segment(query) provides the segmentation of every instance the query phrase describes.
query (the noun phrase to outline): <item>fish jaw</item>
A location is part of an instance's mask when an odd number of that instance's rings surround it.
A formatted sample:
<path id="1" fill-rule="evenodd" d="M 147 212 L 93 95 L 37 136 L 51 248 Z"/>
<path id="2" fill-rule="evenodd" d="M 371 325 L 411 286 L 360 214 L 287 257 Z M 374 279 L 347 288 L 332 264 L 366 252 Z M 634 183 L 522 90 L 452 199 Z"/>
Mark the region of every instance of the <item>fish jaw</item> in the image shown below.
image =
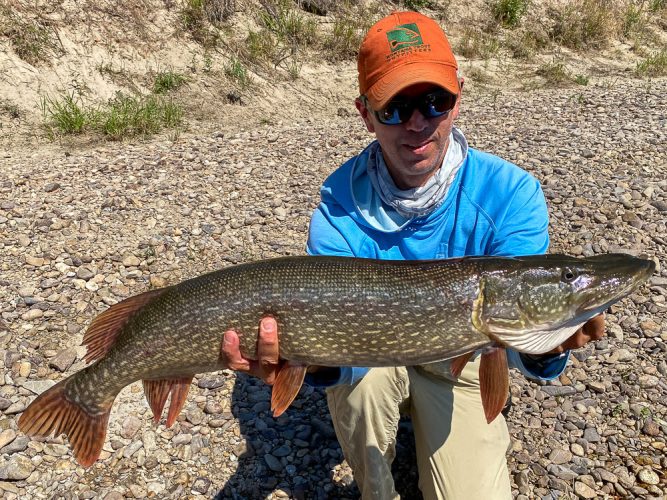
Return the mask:
<path id="1" fill-rule="evenodd" d="M 584 324 L 583 322 L 575 325 L 537 332 L 527 330 L 516 332 L 496 332 L 494 335 L 500 343 L 522 353 L 536 355 L 548 353 L 557 347 L 561 345 L 575 333 Z"/>

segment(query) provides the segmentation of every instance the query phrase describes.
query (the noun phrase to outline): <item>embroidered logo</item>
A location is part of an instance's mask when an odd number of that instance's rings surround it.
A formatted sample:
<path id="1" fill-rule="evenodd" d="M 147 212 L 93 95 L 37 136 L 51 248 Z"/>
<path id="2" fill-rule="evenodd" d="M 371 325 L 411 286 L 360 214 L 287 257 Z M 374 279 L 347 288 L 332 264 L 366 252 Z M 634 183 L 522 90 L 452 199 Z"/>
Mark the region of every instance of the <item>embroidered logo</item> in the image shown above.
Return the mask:
<path id="1" fill-rule="evenodd" d="M 390 47 L 392 53 L 409 47 L 415 47 L 423 45 L 423 41 L 417 25 L 413 23 L 401 25 L 386 33 Z"/>

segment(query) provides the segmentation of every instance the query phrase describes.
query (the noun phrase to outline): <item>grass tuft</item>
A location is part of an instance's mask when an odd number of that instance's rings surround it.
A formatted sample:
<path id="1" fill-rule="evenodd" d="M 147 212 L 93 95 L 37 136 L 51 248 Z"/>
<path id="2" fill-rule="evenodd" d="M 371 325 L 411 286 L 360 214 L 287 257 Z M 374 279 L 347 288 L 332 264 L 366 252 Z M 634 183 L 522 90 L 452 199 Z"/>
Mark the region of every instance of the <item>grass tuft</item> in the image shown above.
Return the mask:
<path id="1" fill-rule="evenodd" d="M 225 65 L 224 70 L 225 74 L 243 89 L 249 88 L 252 84 L 252 80 L 247 69 L 237 57 L 232 57 L 229 62 Z"/>
<path id="2" fill-rule="evenodd" d="M 497 53 L 499 49 L 499 44 L 496 37 L 487 33 L 467 26 L 464 30 L 457 47 L 457 52 L 469 59 L 488 59 Z"/>
<path id="3" fill-rule="evenodd" d="M 344 60 L 356 57 L 358 49 L 361 43 L 366 27 L 361 25 L 357 20 L 347 17 L 334 19 L 333 30 L 329 35 L 325 37 L 323 44 L 326 59 L 333 61 Z"/>
<path id="4" fill-rule="evenodd" d="M 41 109 L 49 135 L 62 134 L 62 135 L 79 134 L 83 132 L 85 127 L 89 121 L 89 113 L 85 111 L 80 101 L 74 93 L 69 94 L 63 94 L 58 100 L 45 95 L 41 99 Z"/>
<path id="5" fill-rule="evenodd" d="M 170 100 L 158 95 L 140 96 L 130 96 L 119 93 L 104 106 L 97 108 L 87 107 L 73 94 L 62 94 L 59 98 L 42 97 L 42 110 L 47 131 L 50 136 L 80 134 L 87 131 L 99 133 L 111 140 L 119 140 L 136 136 L 148 136 L 156 133 L 165 128 L 177 128 L 182 122 L 183 113 L 181 108 Z"/>
<path id="6" fill-rule="evenodd" d="M 505 27 L 510 28 L 516 27 L 527 10 L 528 6 L 528 0 L 496 0 L 492 5 L 493 17 Z"/>
<path id="7" fill-rule="evenodd" d="M 52 56 L 62 54 L 62 48 L 56 43 L 57 39 L 53 30 L 44 21 L 25 19 L 16 11 L 8 6 L 2 5 L 0 9 L 0 36 L 7 38 L 16 54 L 23 60 L 32 65 L 50 61 Z"/>
<path id="8" fill-rule="evenodd" d="M 170 71 L 163 72 L 160 72 L 156 75 L 153 86 L 153 93 L 158 94 L 163 94 L 177 89 L 186 82 L 186 78 L 181 74 Z"/>
<path id="9" fill-rule="evenodd" d="M 609 42 L 617 33 L 618 14 L 610 1 L 606 0 L 569 0 L 553 13 L 554 22 L 550 33 L 553 40 L 569 48 L 578 50 L 587 49 L 600 49 L 606 47 Z"/>
<path id="10" fill-rule="evenodd" d="M 637 74 L 642 77 L 654 77 L 667 76 L 667 49 L 662 50 L 649 56 L 642 61 L 638 63 L 635 70 Z"/>
<path id="11" fill-rule="evenodd" d="M 548 86 L 563 86 L 570 83 L 574 80 L 572 76 L 565 66 L 563 62 L 555 60 L 552 62 L 540 65 L 536 71 L 537 74 L 545 79 Z"/>

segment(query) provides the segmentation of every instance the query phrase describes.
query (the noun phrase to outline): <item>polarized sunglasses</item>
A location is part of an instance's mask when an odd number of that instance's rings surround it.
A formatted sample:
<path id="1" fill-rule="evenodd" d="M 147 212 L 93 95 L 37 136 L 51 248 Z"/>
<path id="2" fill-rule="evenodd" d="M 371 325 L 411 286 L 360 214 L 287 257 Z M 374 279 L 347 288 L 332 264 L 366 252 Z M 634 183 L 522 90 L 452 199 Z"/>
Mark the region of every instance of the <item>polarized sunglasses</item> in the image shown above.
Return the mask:
<path id="1" fill-rule="evenodd" d="M 453 94 L 445 90 L 440 89 L 417 96 L 413 98 L 407 98 L 399 97 L 392 100 L 383 108 L 379 110 L 372 110 L 376 117 L 382 124 L 389 125 L 397 125 L 409 121 L 415 109 L 418 109 L 425 118 L 433 118 L 445 115 L 454 108 L 459 94 Z M 366 97 L 362 96 L 365 106 L 370 109 Z"/>

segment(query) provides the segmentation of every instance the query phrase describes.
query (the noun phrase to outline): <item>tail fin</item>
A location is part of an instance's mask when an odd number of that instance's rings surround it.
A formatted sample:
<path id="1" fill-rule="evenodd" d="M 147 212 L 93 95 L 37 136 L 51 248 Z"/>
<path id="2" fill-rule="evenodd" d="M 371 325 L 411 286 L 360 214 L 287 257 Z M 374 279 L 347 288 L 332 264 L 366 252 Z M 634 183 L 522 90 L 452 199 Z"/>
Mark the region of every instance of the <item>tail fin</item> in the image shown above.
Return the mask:
<path id="1" fill-rule="evenodd" d="M 18 424 L 21 431 L 30 436 L 48 436 L 52 434 L 58 435 L 64 432 L 68 437 L 75 457 L 78 463 L 85 467 L 89 467 L 96 461 L 100 454 L 104 443 L 112 403 L 100 408 L 99 412 L 92 414 L 79 404 L 68 399 L 65 393 L 65 386 L 67 378 L 41 394 L 28 406 L 19 419 Z"/>

